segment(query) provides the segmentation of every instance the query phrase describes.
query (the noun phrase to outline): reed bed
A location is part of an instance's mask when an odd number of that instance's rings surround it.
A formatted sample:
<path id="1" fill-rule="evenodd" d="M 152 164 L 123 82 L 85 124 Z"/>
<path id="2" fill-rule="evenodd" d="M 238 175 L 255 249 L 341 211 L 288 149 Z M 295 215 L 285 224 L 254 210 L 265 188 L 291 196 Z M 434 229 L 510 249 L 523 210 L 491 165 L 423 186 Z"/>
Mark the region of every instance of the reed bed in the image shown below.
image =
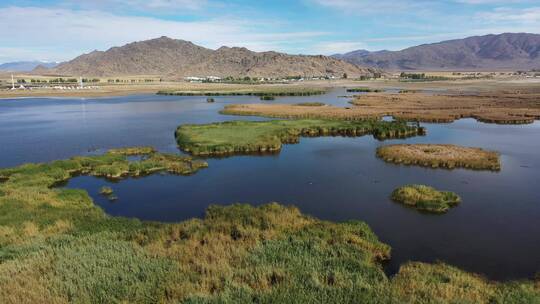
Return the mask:
<path id="1" fill-rule="evenodd" d="M 354 121 L 324 120 L 277 120 L 261 122 L 236 121 L 199 125 L 181 125 L 176 132 L 177 143 L 181 149 L 194 155 L 222 155 L 240 153 L 254 153 L 275 152 L 279 151 L 283 143 L 297 143 L 301 136 L 307 137 L 326 136 L 361 136 L 370 134 L 379 139 L 411 137 L 424 134 L 425 130 L 421 127 L 408 125 L 402 122 L 386 122 L 374 120 Z"/>
<path id="2" fill-rule="evenodd" d="M 105 196 L 108 196 L 113 194 L 114 192 L 112 188 L 107 186 L 102 186 L 99 191 L 99 193 Z"/>
<path id="3" fill-rule="evenodd" d="M 326 104 L 318 102 L 305 102 L 303 103 L 298 103 L 294 105 L 298 106 L 313 107 L 318 107 L 325 106 Z"/>
<path id="4" fill-rule="evenodd" d="M 142 155 L 146 155 L 155 153 L 157 151 L 152 147 L 145 146 L 141 146 L 139 147 L 131 147 L 117 148 L 108 150 L 107 154 L 120 155 L 129 156 Z"/>
<path id="5" fill-rule="evenodd" d="M 461 198 L 456 193 L 445 191 L 439 191 L 435 188 L 423 185 L 409 185 L 400 187 L 393 191 L 391 198 L 395 201 L 425 212 L 436 213 L 446 213 L 451 208 L 457 205 L 461 202 Z"/>
<path id="6" fill-rule="evenodd" d="M 347 92 L 352 93 L 362 92 L 367 93 L 377 93 L 384 92 L 384 90 L 382 89 L 364 88 L 349 88 L 348 87 Z"/>
<path id="7" fill-rule="evenodd" d="M 540 284 L 530 281 L 497 283 L 443 264 L 406 263 L 393 279 L 385 275 L 381 262 L 390 258 L 390 247 L 380 241 L 365 223 L 357 221 L 338 223 L 326 222 L 301 214 L 298 209 L 273 203 L 256 207 L 246 205 L 212 206 L 207 209 L 204 217 L 177 223 L 142 222 L 138 220 L 106 215 L 83 190 L 59 188 L 53 186 L 82 171 L 90 173 L 97 167 L 127 162 L 125 155 L 106 155 L 81 157 L 40 164 L 30 164 L 0 170 L 3 180 L 0 184 L 0 298 L 3 303 L 254 303 L 537 303 L 540 299 Z"/>
<path id="8" fill-rule="evenodd" d="M 477 170 L 484 170 L 499 171 L 501 168 L 500 158 L 498 152 L 488 151 L 478 148 L 463 147 L 454 145 L 424 144 L 401 144 L 397 145 L 382 146 L 377 149 L 377 156 L 387 162 L 399 164 L 420 166 L 434 168 L 444 168 L 448 169 L 463 168 Z"/>
<path id="9" fill-rule="evenodd" d="M 394 94 L 387 93 L 358 95 L 351 103 L 352 107 L 346 108 L 333 106 L 319 107 L 305 107 L 296 105 L 278 104 L 253 104 L 227 105 L 222 112 L 222 114 L 260 116 L 278 118 L 301 119 L 309 118 L 314 119 L 334 119 L 357 120 L 369 118 L 378 118 L 386 116 L 392 116 L 397 119 L 412 121 L 436 123 L 449 123 L 462 118 L 473 118 L 484 123 L 507 124 L 528 124 L 540 119 L 540 94 L 536 93 L 521 94 L 517 93 L 498 92 L 493 94 L 463 95 L 432 95 L 420 93 Z"/>
<path id="10" fill-rule="evenodd" d="M 198 90 L 190 91 L 168 90 L 157 91 L 158 95 L 187 96 L 255 96 L 262 97 L 269 96 L 267 97 L 300 96 L 307 96 L 322 95 L 328 92 L 324 89 L 312 88 L 300 88 L 296 87 L 288 88 L 276 88 L 269 87 L 265 88 L 261 88 L 256 90 L 242 89 L 220 90 Z"/>

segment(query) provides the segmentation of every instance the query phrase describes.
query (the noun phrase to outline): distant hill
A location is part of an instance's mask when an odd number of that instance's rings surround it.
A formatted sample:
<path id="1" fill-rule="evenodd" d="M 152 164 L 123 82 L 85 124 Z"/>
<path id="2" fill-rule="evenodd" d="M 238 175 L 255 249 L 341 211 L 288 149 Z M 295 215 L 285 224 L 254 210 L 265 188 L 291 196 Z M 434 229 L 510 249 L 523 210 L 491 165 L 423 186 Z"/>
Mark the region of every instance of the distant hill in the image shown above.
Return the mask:
<path id="1" fill-rule="evenodd" d="M 274 52 L 254 52 L 244 48 L 232 47 L 222 47 L 216 50 L 207 49 L 187 41 L 173 39 L 165 37 L 155 39 L 132 43 L 119 47 L 114 47 L 106 51 L 95 51 L 78 57 L 49 70 L 52 74 L 80 76 L 159 75 L 176 77 L 195 76 L 218 76 L 222 77 L 231 76 L 238 77 L 242 76 L 263 77 L 294 76 L 298 75 L 307 76 L 318 76 L 331 75 L 340 77 L 346 72 L 351 78 L 371 74 L 374 70 L 359 67 L 341 60 L 326 56 L 315 56 L 291 55 Z"/>
<path id="2" fill-rule="evenodd" d="M 335 58 L 342 59 L 354 64 L 390 70 L 444 70 L 503 69 L 523 69 L 540 68 L 540 35 L 524 33 L 504 33 L 506 34 L 494 35 L 476 36 L 463 39 L 452 40 L 431 44 L 427 44 L 409 48 L 399 51 L 389 51 L 369 52 L 364 50 L 354 51 L 349 53 L 334 55 Z"/>
<path id="3" fill-rule="evenodd" d="M 12 62 L 1 64 L 0 65 L 0 71 L 26 72 L 29 72 L 33 70 L 39 66 L 42 66 L 46 68 L 52 68 L 56 67 L 59 63 L 54 62 L 30 61 L 21 61 L 17 62 Z"/>

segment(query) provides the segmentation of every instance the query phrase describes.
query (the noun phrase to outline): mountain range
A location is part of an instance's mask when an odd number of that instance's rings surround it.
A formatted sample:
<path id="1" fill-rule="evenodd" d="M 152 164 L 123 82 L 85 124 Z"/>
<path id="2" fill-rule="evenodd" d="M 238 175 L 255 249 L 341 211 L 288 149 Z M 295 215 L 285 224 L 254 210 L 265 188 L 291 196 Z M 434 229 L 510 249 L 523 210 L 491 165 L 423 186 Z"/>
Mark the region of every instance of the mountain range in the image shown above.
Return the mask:
<path id="1" fill-rule="evenodd" d="M 383 51 L 371 52 L 364 50 L 359 50 L 343 54 L 332 55 L 333 58 L 341 59 L 356 65 L 391 70 L 466 70 L 489 69 L 525 69 L 540 68 L 540 35 L 525 33 L 503 33 L 505 34 L 477 36 L 412 47 L 399 51 Z"/>
<path id="2" fill-rule="evenodd" d="M 351 77 L 356 77 L 373 74 L 374 70 L 360 67 L 332 57 L 319 55 L 315 56 L 299 55 L 291 55 L 275 52 L 254 52 L 245 48 L 233 47 L 222 47 L 216 50 L 205 48 L 183 40 L 178 40 L 165 37 L 132 43 L 119 47 L 113 47 L 106 51 L 95 51 L 80 56 L 70 61 L 65 62 L 45 72 L 52 74 L 79 76 L 159 75 L 174 77 L 199 76 L 240 77 L 248 76 L 257 77 L 308 76 L 333 76 L 342 77 L 344 73 Z M 40 73 L 44 72 L 41 68 Z"/>
<path id="3" fill-rule="evenodd" d="M 2 64 L 0 64 L 0 71 L 5 72 L 28 72 L 33 70 L 39 66 L 41 66 L 47 68 L 53 68 L 59 64 L 55 62 L 32 61 L 19 61 L 17 62 L 10 62 Z"/>

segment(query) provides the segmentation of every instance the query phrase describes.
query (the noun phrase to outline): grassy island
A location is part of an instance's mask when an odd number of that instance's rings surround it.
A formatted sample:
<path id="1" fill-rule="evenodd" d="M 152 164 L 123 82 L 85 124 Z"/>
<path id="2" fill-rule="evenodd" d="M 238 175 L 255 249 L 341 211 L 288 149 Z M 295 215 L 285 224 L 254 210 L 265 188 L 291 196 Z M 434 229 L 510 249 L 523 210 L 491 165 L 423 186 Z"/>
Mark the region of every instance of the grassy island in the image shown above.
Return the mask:
<path id="1" fill-rule="evenodd" d="M 540 94 L 534 91 L 528 92 L 520 92 L 502 91 L 490 93 L 462 94 L 428 94 L 412 90 L 401 90 L 399 94 L 369 94 L 357 96 L 351 103 L 361 111 L 367 113 L 385 113 L 396 118 L 417 121 L 439 123 L 449 123 L 462 118 L 473 118 L 484 123 L 507 124 L 528 124 L 540 119 L 540 105 L 538 101 Z"/>
<path id="2" fill-rule="evenodd" d="M 223 114 L 260 116 L 277 118 L 300 119 L 310 118 L 315 119 L 334 119 L 357 120 L 369 118 L 378 118 L 389 116 L 403 120 L 436 123 L 450 123 L 461 118 L 473 118 L 484 123 L 509 124 L 528 124 L 540 119 L 540 93 L 496 92 L 491 94 L 485 93 L 473 95 L 437 95 L 413 92 L 404 94 L 394 93 L 366 94 L 354 96 L 354 100 L 350 101 L 351 107 L 328 106 L 324 107 L 305 107 L 292 104 L 239 104 L 227 105 L 222 112 Z"/>
<path id="3" fill-rule="evenodd" d="M 176 132 L 177 142 L 181 149 L 195 155 L 221 155 L 237 153 L 266 152 L 274 152 L 279 151 L 283 143 L 297 143 L 301 136 L 309 137 L 324 136 L 361 136 L 370 134 L 379 139 L 396 138 L 420 135 L 425 133 L 423 127 L 410 126 L 401 122 L 387 122 L 374 120 L 354 121 L 324 120 L 277 120 L 275 121 L 254 122 L 248 121 L 236 121 L 199 125 L 181 125 Z"/>
<path id="4" fill-rule="evenodd" d="M 100 188 L 99 193 L 105 196 L 108 196 L 113 194 L 114 192 L 112 188 L 107 186 L 104 186 Z"/>
<path id="5" fill-rule="evenodd" d="M 131 147 L 121 148 L 111 149 L 107 151 L 108 154 L 119 155 L 129 156 L 146 155 L 155 153 L 157 151 L 152 147 L 145 146 L 141 146 L 139 147 Z"/>
<path id="6" fill-rule="evenodd" d="M 114 201 L 118 200 L 118 198 L 114 193 L 113 189 L 110 187 L 106 186 L 102 186 L 99 191 L 100 194 L 108 198 L 109 201 Z"/>
<path id="7" fill-rule="evenodd" d="M 154 152 L 149 152 L 145 146 L 140 148 L 136 148 L 114 149 L 102 155 L 92 156 L 82 156 L 76 157 L 66 160 L 55 161 L 50 163 L 34 164 L 27 164 L 11 169 L 4 169 L 0 170 L 0 178 L 7 180 L 6 185 L 15 180 L 19 180 L 25 184 L 37 184 L 44 183 L 52 187 L 55 183 L 65 181 L 75 175 L 88 175 L 113 179 L 121 179 L 127 177 L 134 177 L 147 175 L 160 171 L 166 171 L 173 174 L 189 175 L 198 171 L 199 169 L 207 167 L 207 163 L 202 161 L 194 160 L 190 157 L 172 154 L 165 154 Z M 126 156 L 138 155 L 142 155 L 146 155 L 142 160 L 130 162 Z"/>
<path id="8" fill-rule="evenodd" d="M 402 144 L 398 145 L 390 145 L 377 148 L 377 156 L 387 162 L 399 164 L 423 166 L 424 167 L 453 169 L 456 168 L 464 168 L 476 170 L 486 170 L 499 171 L 501 167 L 499 154 L 497 152 L 487 151 L 480 148 L 472 148 L 453 145 L 423 144 Z"/>
<path id="9" fill-rule="evenodd" d="M 194 90 L 190 91 L 170 90 L 163 90 L 156 93 L 159 95 L 188 96 L 255 96 L 268 98 L 268 97 L 291 96 L 305 96 L 322 95 L 326 93 L 326 89 L 314 88 L 292 87 L 280 87 L 276 88 L 270 87 L 264 87 L 254 90 L 247 89 L 213 90 Z"/>
<path id="10" fill-rule="evenodd" d="M 452 192 L 440 191 L 428 186 L 422 185 L 409 185 L 398 188 L 393 192 L 391 197 L 394 201 L 413 207 L 417 210 L 434 213 L 446 213 L 451 207 L 455 206 L 461 202 L 461 198 L 456 194 Z"/>
<path id="11" fill-rule="evenodd" d="M 312 107 L 316 107 L 325 106 L 326 104 L 318 102 L 306 102 L 302 103 L 298 103 L 294 105 L 301 106 Z"/>
<path id="12" fill-rule="evenodd" d="M 349 88 L 348 87 L 347 92 L 352 93 L 360 92 L 371 93 L 375 93 L 384 92 L 384 90 L 382 89 L 364 88 Z"/>
<path id="13" fill-rule="evenodd" d="M 95 168 L 127 161 L 118 155 L 106 154 L 101 156 L 81 157 L 40 164 L 30 164 L 0 170 L 4 180 L 0 185 L 0 297 L 2 303 L 251 303 L 426 303 L 538 303 L 540 299 L 540 284 L 531 281 L 496 283 L 443 264 L 406 263 L 394 278 L 386 277 L 380 262 L 390 258 L 390 247 L 380 241 L 365 223 L 357 221 L 338 223 L 323 221 L 301 214 L 298 209 L 275 204 L 253 207 L 248 205 L 214 206 L 208 208 L 203 219 L 193 219 L 178 223 L 159 223 L 109 216 L 96 206 L 84 190 L 54 188 L 55 184 L 70 178 L 76 172 L 92 172 Z"/>

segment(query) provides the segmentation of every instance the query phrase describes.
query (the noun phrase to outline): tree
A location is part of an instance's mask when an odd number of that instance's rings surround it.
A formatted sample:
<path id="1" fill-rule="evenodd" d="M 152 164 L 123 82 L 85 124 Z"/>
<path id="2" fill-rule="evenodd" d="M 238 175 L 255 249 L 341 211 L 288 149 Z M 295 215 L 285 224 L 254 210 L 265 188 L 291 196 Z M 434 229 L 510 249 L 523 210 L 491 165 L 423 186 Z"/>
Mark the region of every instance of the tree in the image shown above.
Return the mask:
<path id="1" fill-rule="evenodd" d="M 346 73 L 344 73 L 342 78 L 347 79 L 348 78 L 348 74 Z"/>

